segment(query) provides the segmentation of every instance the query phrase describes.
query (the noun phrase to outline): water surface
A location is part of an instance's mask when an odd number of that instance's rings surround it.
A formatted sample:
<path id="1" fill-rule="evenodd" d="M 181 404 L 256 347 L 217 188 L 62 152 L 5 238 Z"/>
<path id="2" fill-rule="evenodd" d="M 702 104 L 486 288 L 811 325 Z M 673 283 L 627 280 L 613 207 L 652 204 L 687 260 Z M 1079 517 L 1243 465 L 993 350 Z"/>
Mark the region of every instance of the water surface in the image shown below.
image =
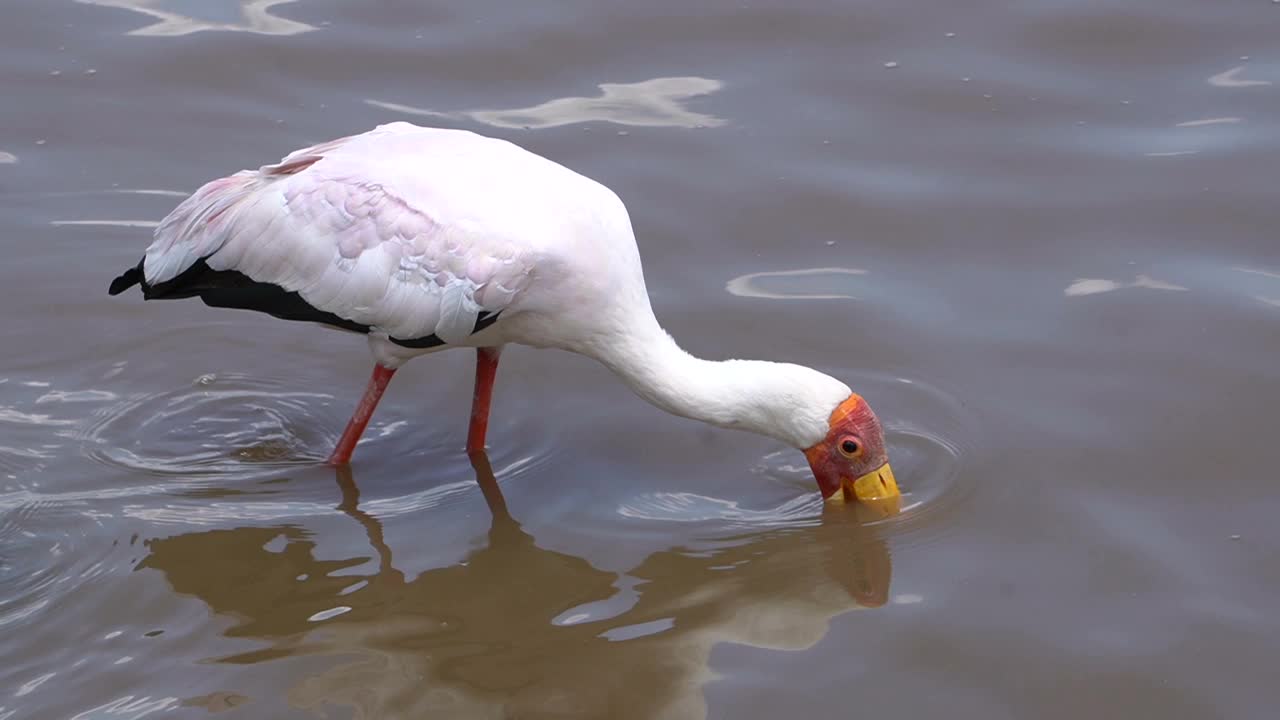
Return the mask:
<path id="1" fill-rule="evenodd" d="M 362 4 L 327 0 L 62 0 L 8 4 L 0 35 L 0 658 L 0 719 L 191 717 L 841 717 L 1268 717 L 1276 705 L 1280 533 L 1272 440 L 1280 398 L 1280 244 L 1276 241 L 1280 6 L 1265 0 L 1078 3 L 715 2 Z M 649 408 L 594 363 L 564 353 L 514 348 L 505 353 L 490 432 L 493 484 L 462 455 L 472 370 L 466 352 L 416 360 L 398 375 L 349 474 L 321 466 L 368 376 L 370 358 L 359 338 L 239 312 L 105 295 L 110 278 L 136 261 L 156 221 L 203 181 L 394 119 L 465 128 L 512 140 L 609 184 L 629 204 L 659 319 L 693 353 L 802 362 L 840 376 L 872 401 L 886 422 L 907 511 L 883 523 L 821 507 L 799 455 L 762 438 L 702 427 Z"/>

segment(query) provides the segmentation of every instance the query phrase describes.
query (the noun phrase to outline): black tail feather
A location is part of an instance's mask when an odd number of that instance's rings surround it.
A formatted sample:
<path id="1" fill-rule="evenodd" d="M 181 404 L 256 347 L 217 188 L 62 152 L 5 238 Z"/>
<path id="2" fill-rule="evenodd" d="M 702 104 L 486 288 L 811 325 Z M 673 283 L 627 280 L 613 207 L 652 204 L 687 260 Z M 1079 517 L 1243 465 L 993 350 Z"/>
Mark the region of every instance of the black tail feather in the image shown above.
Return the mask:
<path id="1" fill-rule="evenodd" d="M 296 292 L 288 291 L 277 285 L 255 281 L 244 274 L 233 270 L 212 270 L 202 258 L 174 278 L 155 284 L 148 283 L 143 273 L 143 261 L 111 282 L 109 295 L 117 295 L 136 285 L 140 285 L 145 299 L 174 299 L 198 297 L 209 307 L 251 310 L 264 313 L 286 320 L 319 323 L 358 333 L 369 333 L 370 327 L 311 306 Z M 445 345 L 444 341 L 433 333 L 424 337 L 408 339 L 390 338 L 392 342 L 404 347 L 425 349 Z M 498 318 L 500 312 L 482 312 L 478 315 L 472 333 L 478 332 L 493 324 Z"/>
<path id="2" fill-rule="evenodd" d="M 137 266 L 131 268 L 112 281 L 108 291 L 110 296 L 114 296 L 119 294 L 138 284 L 142 283 L 143 279 L 143 263 L 140 261 Z"/>
<path id="3" fill-rule="evenodd" d="M 359 333 L 368 333 L 369 327 L 318 309 L 305 302 L 297 292 L 290 292 L 277 285 L 257 282 L 240 272 L 231 270 L 216 271 L 210 268 L 204 259 L 200 259 L 174 278 L 156 284 L 148 283 L 144 275 L 142 262 L 113 281 L 109 289 L 112 296 L 140 284 L 144 299 L 177 299 L 198 297 L 209 307 L 241 309 L 263 312 L 284 320 L 316 322 Z"/>

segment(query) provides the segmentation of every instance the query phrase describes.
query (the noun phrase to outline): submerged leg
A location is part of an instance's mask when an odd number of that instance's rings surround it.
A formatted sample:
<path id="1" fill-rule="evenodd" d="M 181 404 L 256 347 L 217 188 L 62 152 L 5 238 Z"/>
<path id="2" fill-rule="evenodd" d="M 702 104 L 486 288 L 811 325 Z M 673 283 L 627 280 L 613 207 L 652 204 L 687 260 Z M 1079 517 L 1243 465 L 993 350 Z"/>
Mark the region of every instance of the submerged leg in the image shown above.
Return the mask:
<path id="1" fill-rule="evenodd" d="M 353 451 L 368 423 L 382 395 L 395 372 L 395 369 L 376 364 L 365 392 L 361 399 L 328 461 L 330 465 L 345 465 L 349 463 Z"/>
<path id="2" fill-rule="evenodd" d="M 468 455 L 484 452 L 486 434 L 489 416 L 492 393 L 501 347 L 477 347 L 476 373 L 473 400 L 467 444 Z"/>
<path id="3" fill-rule="evenodd" d="M 476 474 L 476 479 L 488 506 L 495 520 L 503 518 L 510 522 L 510 519 L 504 497 L 497 481 L 486 453 L 483 449 L 469 454 L 472 466 Z"/>

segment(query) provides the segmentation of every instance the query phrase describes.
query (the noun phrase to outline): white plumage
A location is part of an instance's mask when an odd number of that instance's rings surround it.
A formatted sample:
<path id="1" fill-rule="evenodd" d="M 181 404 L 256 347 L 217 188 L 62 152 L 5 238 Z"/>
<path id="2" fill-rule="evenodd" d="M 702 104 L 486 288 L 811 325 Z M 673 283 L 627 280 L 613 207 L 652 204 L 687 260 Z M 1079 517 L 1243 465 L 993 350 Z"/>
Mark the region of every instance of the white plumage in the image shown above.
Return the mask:
<path id="1" fill-rule="evenodd" d="M 447 344 L 466 344 L 479 313 L 505 311 L 528 284 L 538 249 L 527 242 L 531 235 L 564 230 L 551 209 L 531 207 L 514 175 L 492 173 L 494 154 L 520 158 L 526 167 L 541 159 L 514 151 L 507 143 L 460 131 L 428 129 L 397 122 L 367 133 L 296 151 L 280 162 L 206 184 L 164 220 L 146 254 L 144 273 L 150 285 L 169 281 L 203 257 L 213 270 L 232 270 L 300 294 L 307 303 L 396 338 L 409 339 L 435 334 Z M 591 182 L 543 160 L 542 165 L 560 170 L 556 179 L 566 184 Z M 517 213 L 526 223 L 513 222 Z"/>
<path id="2" fill-rule="evenodd" d="M 477 431 L 481 448 L 497 351 L 506 342 L 571 350 L 600 360 L 645 399 L 674 414 L 775 437 L 800 449 L 811 449 L 828 437 L 834 410 L 852 396 L 845 383 L 803 366 L 756 361 L 703 361 L 684 353 L 657 323 L 649 304 L 639 254 L 624 204 L 605 186 L 508 142 L 457 130 L 424 128 L 401 122 L 293 152 L 279 162 L 206 183 L 161 222 L 140 266 L 113 282 L 112 295 L 140 282 L 146 297 L 201 297 L 209 305 L 262 310 L 287 319 L 315 320 L 366 333 L 379 369 L 342 442 L 354 445 L 393 370 L 414 355 L 460 345 L 481 349 L 475 407 L 484 411 Z M 469 449 L 475 450 L 477 423 L 474 415 Z"/>

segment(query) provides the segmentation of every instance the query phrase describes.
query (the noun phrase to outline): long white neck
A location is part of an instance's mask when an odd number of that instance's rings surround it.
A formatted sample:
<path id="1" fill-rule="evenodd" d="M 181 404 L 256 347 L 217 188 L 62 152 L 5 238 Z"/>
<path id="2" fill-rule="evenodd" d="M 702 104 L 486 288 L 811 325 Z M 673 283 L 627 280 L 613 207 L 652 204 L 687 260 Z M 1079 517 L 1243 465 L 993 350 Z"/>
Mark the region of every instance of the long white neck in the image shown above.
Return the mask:
<path id="1" fill-rule="evenodd" d="M 810 368 L 794 364 L 747 360 L 712 361 L 699 359 L 682 350 L 649 313 L 643 313 L 617 332 L 598 338 L 580 350 L 608 366 L 641 397 L 667 412 L 722 427 L 745 430 L 774 438 L 802 450 L 820 441 L 827 435 L 829 414 L 851 394 L 847 384 Z"/>

